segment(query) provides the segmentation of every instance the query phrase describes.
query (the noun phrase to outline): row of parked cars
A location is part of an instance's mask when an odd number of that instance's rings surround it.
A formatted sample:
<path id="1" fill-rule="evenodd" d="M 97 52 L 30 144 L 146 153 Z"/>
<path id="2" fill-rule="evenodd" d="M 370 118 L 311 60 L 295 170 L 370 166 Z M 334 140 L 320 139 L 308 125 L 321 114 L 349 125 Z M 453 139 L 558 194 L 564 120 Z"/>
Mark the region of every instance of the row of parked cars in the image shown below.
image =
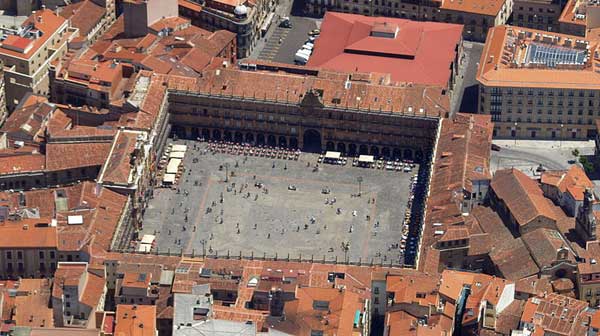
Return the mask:
<path id="1" fill-rule="evenodd" d="M 320 33 L 320 29 L 315 29 L 309 32 L 309 36 L 306 42 L 302 46 L 296 53 L 294 59 L 295 63 L 303 65 L 307 63 L 313 51 L 315 41 L 318 37 Z"/>

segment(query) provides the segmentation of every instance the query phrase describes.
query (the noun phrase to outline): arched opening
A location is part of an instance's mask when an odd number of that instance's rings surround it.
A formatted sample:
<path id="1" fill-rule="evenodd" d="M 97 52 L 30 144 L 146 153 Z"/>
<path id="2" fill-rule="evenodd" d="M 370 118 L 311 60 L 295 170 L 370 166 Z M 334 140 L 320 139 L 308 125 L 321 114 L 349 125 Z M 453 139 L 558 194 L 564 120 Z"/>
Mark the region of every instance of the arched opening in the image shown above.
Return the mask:
<path id="1" fill-rule="evenodd" d="M 402 153 L 401 149 L 397 148 L 395 148 L 393 149 L 393 153 L 392 155 L 393 159 L 402 159 Z"/>
<path id="2" fill-rule="evenodd" d="M 337 151 L 341 153 L 345 153 L 346 151 L 346 147 L 345 143 L 341 142 L 340 141 L 337 145 Z"/>
<path id="3" fill-rule="evenodd" d="M 217 141 L 221 140 L 221 134 L 220 130 L 213 130 L 213 140 L 217 140 Z"/>
<path id="4" fill-rule="evenodd" d="M 333 142 L 329 141 L 326 144 L 326 150 L 329 151 L 334 151 L 335 149 L 335 144 Z"/>
<path id="5" fill-rule="evenodd" d="M 202 129 L 202 137 L 206 140 L 210 139 L 210 130 L 206 129 Z"/>
<path id="6" fill-rule="evenodd" d="M 239 143 L 243 142 L 243 134 L 240 132 L 235 132 L 234 139 L 235 142 Z"/>
<path id="7" fill-rule="evenodd" d="M 280 136 L 278 140 L 278 143 L 280 147 L 287 147 L 287 140 L 285 136 Z"/>
<path id="8" fill-rule="evenodd" d="M 276 139 L 274 135 L 269 135 L 268 138 L 267 143 L 268 145 L 273 147 L 276 146 Z"/>
<path id="9" fill-rule="evenodd" d="M 253 143 L 254 141 L 254 134 L 250 133 L 246 133 L 245 140 L 248 143 Z"/>
<path id="10" fill-rule="evenodd" d="M 231 141 L 232 139 L 232 135 L 231 131 L 226 131 L 228 130 L 224 131 L 224 140 L 227 141 Z"/>
<path id="11" fill-rule="evenodd" d="M 303 142 L 304 146 L 304 150 L 308 152 L 320 152 L 322 149 L 321 138 L 321 134 L 317 131 L 313 129 L 309 129 L 304 132 Z"/>
<path id="12" fill-rule="evenodd" d="M 174 124 L 171 130 L 172 135 L 176 136 L 179 138 L 184 138 L 186 133 L 185 132 L 185 128 L 181 126 L 175 125 Z"/>
<path id="13" fill-rule="evenodd" d="M 359 154 L 362 155 L 367 155 L 368 153 L 368 146 L 366 145 L 360 145 L 359 150 Z"/>
<path id="14" fill-rule="evenodd" d="M 404 151 L 403 158 L 408 160 L 412 160 L 413 159 L 413 155 L 412 150 L 409 149 L 405 149 Z"/>
<path id="15" fill-rule="evenodd" d="M 290 147 L 293 148 L 297 148 L 298 146 L 298 141 L 296 137 L 292 137 L 291 139 L 290 137 Z"/>
<path id="16" fill-rule="evenodd" d="M 197 127 L 193 127 L 191 131 L 192 135 L 191 133 L 193 139 L 197 139 L 200 135 L 200 132 L 198 128 Z"/>
<path id="17" fill-rule="evenodd" d="M 417 150 L 415 154 L 415 159 L 418 163 L 419 162 L 423 160 L 423 152 L 419 150 Z"/>
<path id="18" fill-rule="evenodd" d="M 379 148 L 376 146 L 372 146 L 371 149 L 371 155 L 375 156 L 373 157 L 378 157 L 379 155 Z"/>
<path id="19" fill-rule="evenodd" d="M 351 156 L 355 156 L 357 153 L 357 148 L 356 144 L 349 144 L 348 149 L 348 155 Z"/>
<path id="20" fill-rule="evenodd" d="M 257 145 L 264 145 L 265 143 L 265 138 L 264 134 L 260 133 L 257 135 L 257 139 L 256 141 Z"/>
<path id="21" fill-rule="evenodd" d="M 384 147 L 381 152 L 381 155 L 387 159 L 389 159 L 391 156 L 390 148 L 388 147 Z"/>

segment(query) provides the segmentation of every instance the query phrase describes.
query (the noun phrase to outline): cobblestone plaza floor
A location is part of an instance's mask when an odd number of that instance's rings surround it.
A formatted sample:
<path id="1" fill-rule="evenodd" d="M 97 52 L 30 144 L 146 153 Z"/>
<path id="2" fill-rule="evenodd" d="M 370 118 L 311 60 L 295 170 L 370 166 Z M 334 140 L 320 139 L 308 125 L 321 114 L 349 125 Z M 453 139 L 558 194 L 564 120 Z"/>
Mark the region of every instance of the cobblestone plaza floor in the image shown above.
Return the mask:
<path id="1" fill-rule="evenodd" d="M 157 188 L 144 215 L 143 234 L 156 234 L 156 247 L 159 252 L 206 254 L 239 256 L 241 252 L 244 256 L 289 258 L 340 260 L 394 263 L 402 262 L 400 248 L 388 248 L 402 238 L 402 224 L 410 191 L 411 179 L 419 167 L 410 172 L 392 171 L 368 168 L 353 167 L 350 161 L 345 166 L 339 165 L 319 164 L 318 171 L 313 170 L 319 155 L 310 153 L 302 153 L 297 161 L 206 152 L 207 143 L 179 140 L 178 144 L 188 144 L 188 149 L 183 162 L 185 170 L 175 189 Z M 358 177 L 362 178 L 361 197 L 357 196 L 359 189 Z M 230 175 L 225 182 L 225 164 Z M 322 193 L 323 189 L 331 189 L 329 194 Z M 292 184 L 297 190 L 289 190 Z"/>

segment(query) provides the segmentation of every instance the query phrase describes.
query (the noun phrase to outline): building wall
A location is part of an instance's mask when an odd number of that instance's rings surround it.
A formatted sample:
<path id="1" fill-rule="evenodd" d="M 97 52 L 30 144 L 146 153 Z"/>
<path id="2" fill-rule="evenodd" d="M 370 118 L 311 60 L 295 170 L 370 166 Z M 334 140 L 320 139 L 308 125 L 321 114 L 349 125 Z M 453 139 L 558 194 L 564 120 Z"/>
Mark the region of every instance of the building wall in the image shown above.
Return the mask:
<path id="1" fill-rule="evenodd" d="M 308 130 L 315 130 L 320 133 L 322 149 L 337 150 L 344 152 L 351 152 L 350 148 L 355 147 L 357 152 L 369 153 L 398 152 L 406 158 L 423 158 L 425 153 L 431 150 L 437 129 L 437 119 L 412 118 L 400 115 L 366 113 L 340 109 L 303 107 L 293 104 L 279 104 L 247 99 L 234 99 L 218 96 L 181 94 L 172 92 L 169 96 L 170 121 L 174 126 L 174 131 L 180 135 L 195 138 L 199 136 L 211 138 L 215 137 L 245 142 L 250 137 L 256 142 L 259 137 L 264 137 L 266 143 L 284 146 L 296 143 L 298 148 L 303 148 L 303 137 Z"/>
<path id="2" fill-rule="evenodd" d="M 68 22 L 65 22 L 62 26 L 53 33 L 46 43 L 40 46 L 36 53 L 26 60 L 0 53 L 0 59 L 4 62 L 5 68 L 4 76 L 6 92 L 7 109 L 11 112 L 18 103 L 27 92 L 32 92 L 43 95 L 49 95 L 49 81 L 48 74 L 49 64 L 56 59 L 65 55 L 68 49 Z"/>
<path id="3" fill-rule="evenodd" d="M 57 260 L 57 250 L 45 248 L 23 249 L 10 249 L 2 248 L 0 251 L 0 278 L 4 279 L 22 277 L 35 277 L 50 276 L 56 268 Z"/>
<path id="4" fill-rule="evenodd" d="M 578 292 L 578 297 L 580 300 L 587 301 L 593 307 L 600 305 L 600 273 L 594 273 L 590 274 L 578 274 L 577 278 Z"/>
<path id="5" fill-rule="evenodd" d="M 217 8 L 212 8 L 210 4 L 204 7 L 202 11 L 198 12 L 190 10 L 184 7 L 179 7 L 179 15 L 190 19 L 192 24 L 211 31 L 222 29 L 227 30 L 236 34 L 237 54 L 237 58 L 245 58 L 250 56 L 261 36 L 260 28 L 263 21 L 270 12 L 274 11 L 275 7 L 272 3 L 262 0 L 258 0 L 256 5 L 248 8 L 248 15 L 244 18 L 235 18 L 233 14 Z"/>
<path id="6" fill-rule="evenodd" d="M 147 0 L 147 21 L 149 25 L 151 25 L 162 18 L 174 17 L 178 16 L 178 0 Z"/>
<path id="7" fill-rule="evenodd" d="M 515 0 L 514 2 L 512 14 L 512 24 L 516 26 L 525 27 L 535 29 L 555 32 L 559 32 L 559 18 L 561 14 L 562 8 L 560 0 L 548 0 L 544 1 L 536 0 Z"/>
<path id="8" fill-rule="evenodd" d="M 494 125 L 494 137 L 508 139 L 535 139 L 574 140 L 593 139 L 596 134 L 595 118 L 600 117 L 600 90 L 589 90 L 497 87 L 488 87 L 480 84 L 479 113 L 484 114 L 491 114 Z"/>

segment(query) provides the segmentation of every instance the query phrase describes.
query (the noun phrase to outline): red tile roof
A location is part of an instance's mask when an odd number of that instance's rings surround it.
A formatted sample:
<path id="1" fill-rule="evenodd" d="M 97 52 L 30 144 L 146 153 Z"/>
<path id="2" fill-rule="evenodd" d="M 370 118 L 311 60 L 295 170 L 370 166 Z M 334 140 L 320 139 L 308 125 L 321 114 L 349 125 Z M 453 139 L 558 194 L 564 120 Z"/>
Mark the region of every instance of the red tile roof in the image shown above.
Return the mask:
<path id="1" fill-rule="evenodd" d="M 61 8 L 59 14 L 66 19 L 70 20 L 72 26 L 79 29 L 81 36 L 85 37 L 98 25 L 106 13 L 106 9 L 90 0 L 86 0 L 79 2 L 70 4 Z"/>
<path id="2" fill-rule="evenodd" d="M 558 219 L 557 213 L 549 199 L 545 198 L 539 185 L 532 179 L 519 170 L 514 169 L 506 169 L 497 171 L 494 176 L 490 185 L 497 197 L 503 201 L 519 226 L 527 224 L 538 216 L 544 216 L 552 220 Z"/>
<path id="3" fill-rule="evenodd" d="M 37 11 L 22 23 L 22 28 L 33 23 L 34 28 L 42 32 L 41 36 L 34 40 L 31 47 L 23 51 L 18 51 L 7 49 L 3 44 L 0 50 L 0 55 L 4 54 L 8 56 L 28 59 L 34 55 L 53 35 L 62 25 L 66 23 L 65 19 L 56 14 L 51 10 L 45 9 Z M 19 48 L 25 47 L 25 42 L 22 38 L 12 37 L 8 37 L 8 46 L 13 45 Z"/>
<path id="4" fill-rule="evenodd" d="M 402 19 L 363 16 L 361 15 L 327 12 L 321 27 L 321 35 L 316 41 L 313 53 L 307 65 L 310 66 L 339 71 L 391 73 L 393 81 L 446 86 L 451 77 L 451 65 L 456 57 L 456 46 L 460 43 L 463 27 L 459 25 L 429 22 L 420 22 Z M 373 36 L 385 30 L 390 38 Z"/>
<path id="5" fill-rule="evenodd" d="M 108 157 L 111 147 L 111 142 L 83 142 L 81 143 L 49 143 L 46 147 L 46 168 L 50 171 L 57 171 L 83 167 L 102 166 Z"/>
<path id="6" fill-rule="evenodd" d="M 31 248 L 57 248 L 57 232 L 56 227 L 49 226 L 51 219 L 37 219 L 25 219 L 18 221 L 9 221 L 0 226 L 0 247 L 4 249 Z"/>

